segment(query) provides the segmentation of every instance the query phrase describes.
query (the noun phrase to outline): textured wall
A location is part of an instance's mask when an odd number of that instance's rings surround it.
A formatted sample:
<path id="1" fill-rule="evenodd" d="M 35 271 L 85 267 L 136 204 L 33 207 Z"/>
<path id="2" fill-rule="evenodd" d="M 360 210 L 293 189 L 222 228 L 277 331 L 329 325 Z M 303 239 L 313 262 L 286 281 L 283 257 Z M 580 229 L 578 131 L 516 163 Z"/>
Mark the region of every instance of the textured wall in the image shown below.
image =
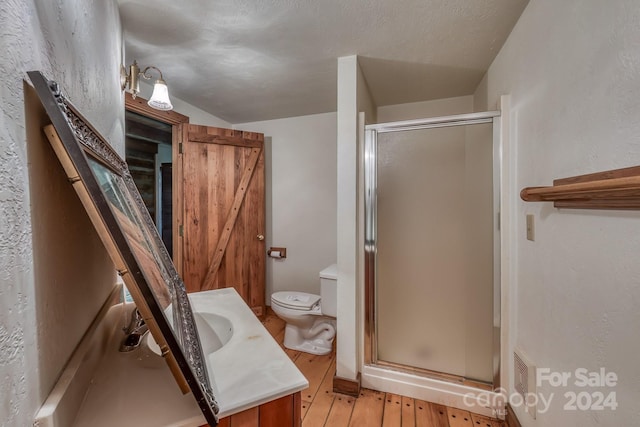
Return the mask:
<path id="1" fill-rule="evenodd" d="M 45 232 L 49 227 L 64 226 L 65 206 L 59 203 L 42 203 L 41 199 L 31 200 L 34 182 L 30 182 L 31 153 L 27 153 L 23 81 L 26 71 L 39 69 L 58 81 L 65 92 L 119 151 L 123 151 L 123 110 L 118 78 L 122 44 L 118 11 L 114 1 L 57 0 L 48 2 L 27 0 L 4 0 L 0 9 L 0 161 L 0 379 L 0 424 L 4 426 L 31 425 L 34 414 L 46 396 L 68 356 L 93 317 L 107 287 L 113 284 L 113 275 L 104 276 L 106 260 L 104 251 L 95 245 L 95 236 L 85 222 L 67 231 L 78 238 L 67 238 L 63 247 L 53 246 L 56 232 Z M 68 270 L 68 265 L 58 268 L 47 260 L 47 250 L 81 254 L 77 262 L 87 264 L 88 274 L 81 278 Z M 46 215 L 33 216 L 29 213 L 36 204 L 39 212 L 61 215 L 58 223 L 46 219 Z M 46 183 L 49 177 L 46 171 L 34 171 L 39 183 Z M 87 292 L 80 286 L 93 286 L 96 281 L 102 290 Z M 46 152 L 41 152 L 40 161 L 51 161 Z M 43 233 L 34 232 L 35 225 L 43 227 Z M 76 282 L 70 283 L 61 278 L 75 278 Z M 82 247 L 86 242 L 87 256 L 83 255 Z M 56 341 L 51 336 L 63 339 Z"/>
<path id="2" fill-rule="evenodd" d="M 640 417 L 640 367 L 639 363 L 640 297 L 640 212 L 557 210 L 549 204 L 517 202 L 517 283 L 512 284 L 512 328 L 515 332 L 509 346 L 520 346 L 539 368 L 571 372 L 580 367 L 593 371 L 603 367 L 618 374 L 618 387 L 601 389 L 550 387 L 547 382 L 538 391 L 555 397 L 549 411 L 534 421 L 520 409 L 515 409 L 523 426 L 636 426 Z M 500 94 L 511 93 L 511 141 L 517 148 L 517 187 L 547 185 L 557 178 L 640 164 L 640 3 L 636 0 L 615 0 L 604 2 L 597 0 L 532 0 L 500 53 L 490 68 L 487 79 L 480 87 L 477 99 L 486 99 L 493 108 Z M 563 410 L 566 391 L 615 392 L 619 405 L 616 411 Z M 525 216 L 534 213 L 536 222 L 536 241 L 525 240 Z"/>

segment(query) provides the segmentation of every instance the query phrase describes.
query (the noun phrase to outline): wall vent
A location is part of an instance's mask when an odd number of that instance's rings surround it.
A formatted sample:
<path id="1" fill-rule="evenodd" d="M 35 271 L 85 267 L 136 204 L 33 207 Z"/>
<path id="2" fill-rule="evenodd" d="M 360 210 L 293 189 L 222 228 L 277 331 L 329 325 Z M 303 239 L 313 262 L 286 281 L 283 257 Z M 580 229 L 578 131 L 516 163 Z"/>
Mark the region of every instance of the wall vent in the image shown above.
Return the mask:
<path id="1" fill-rule="evenodd" d="M 536 394 L 536 368 L 521 350 L 517 348 L 513 352 L 514 370 L 514 387 L 516 392 L 523 398 L 525 411 L 535 419 L 536 419 L 536 407 L 535 403 L 537 399 L 533 398 Z"/>

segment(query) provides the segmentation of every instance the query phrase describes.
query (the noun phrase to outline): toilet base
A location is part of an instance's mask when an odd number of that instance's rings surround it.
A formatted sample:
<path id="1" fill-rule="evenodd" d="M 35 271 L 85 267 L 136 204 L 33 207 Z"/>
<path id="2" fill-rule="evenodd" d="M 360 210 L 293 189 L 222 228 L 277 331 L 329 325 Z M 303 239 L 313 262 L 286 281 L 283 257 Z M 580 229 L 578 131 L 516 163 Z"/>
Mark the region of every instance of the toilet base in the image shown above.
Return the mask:
<path id="1" fill-rule="evenodd" d="M 328 321 L 317 322 L 312 331 L 305 331 L 308 333 L 319 328 L 321 332 L 316 332 L 312 339 L 304 337 L 305 334 L 298 327 L 288 324 L 285 326 L 284 346 L 289 349 L 308 353 L 316 355 L 325 355 L 330 353 L 333 348 L 333 343 L 335 336 L 335 327 L 332 322 Z"/>

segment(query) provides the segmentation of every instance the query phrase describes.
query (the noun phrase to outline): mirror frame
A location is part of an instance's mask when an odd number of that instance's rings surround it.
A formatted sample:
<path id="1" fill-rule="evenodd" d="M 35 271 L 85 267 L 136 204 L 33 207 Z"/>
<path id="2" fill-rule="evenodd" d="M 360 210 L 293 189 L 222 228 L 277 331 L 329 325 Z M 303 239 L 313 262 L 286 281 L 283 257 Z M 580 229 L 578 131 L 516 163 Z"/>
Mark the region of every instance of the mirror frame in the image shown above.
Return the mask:
<path id="1" fill-rule="evenodd" d="M 219 408 L 212 390 L 193 313 L 185 288 L 134 183 L 126 163 L 60 91 L 56 82 L 48 80 L 40 71 L 32 71 L 27 73 L 53 125 L 45 126 L 44 131 L 68 178 L 77 193 L 118 272 L 121 276 L 150 331 L 161 350 L 164 358 L 183 393 L 191 391 L 207 422 L 212 427 L 217 425 Z M 148 239 L 158 271 L 165 273 L 161 279 L 165 283 L 158 283 L 158 278 L 146 273 L 132 247 L 132 243 L 117 217 L 90 164 L 90 160 L 96 161 L 124 183 L 124 194 L 141 220 L 141 234 Z M 164 285 L 172 300 L 172 323 L 167 318 L 165 309 L 154 293 L 154 286 Z"/>

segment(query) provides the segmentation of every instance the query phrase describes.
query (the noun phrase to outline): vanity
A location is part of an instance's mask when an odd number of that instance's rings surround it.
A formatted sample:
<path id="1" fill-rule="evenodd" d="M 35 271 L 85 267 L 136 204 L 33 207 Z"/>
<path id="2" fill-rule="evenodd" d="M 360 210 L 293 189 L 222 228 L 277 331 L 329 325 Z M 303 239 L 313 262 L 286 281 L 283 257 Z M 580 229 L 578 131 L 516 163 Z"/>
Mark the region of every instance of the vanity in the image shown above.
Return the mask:
<path id="1" fill-rule="evenodd" d="M 61 378 L 74 378 L 70 383 L 57 385 L 43 406 L 47 411 L 41 410 L 35 425 L 41 426 L 108 427 L 117 426 L 156 427 L 160 426 L 193 427 L 208 425 L 192 396 L 182 394 L 162 357 L 153 352 L 148 343 L 148 333 L 138 348 L 129 352 L 120 352 L 119 348 L 124 336 L 121 327 L 134 308 L 132 303 L 109 305 L 114 301 L 107 301 L 96 326 L 78 348 L 79 352 L 72 357 L 72 362 Z M 309 386 L 307 381 L 233 288 L 189 294 L 194 312 L 210 322 L 211 330 L 203 330 L 203 345 L 208 370 L 213 373 L 212 384 L 219 407 L 219 426 L 239 425 L 244 426 L 300 426 L 300 391 Z M 73 388 L 82 388 L 82 370 L 94 370 L 88 382 L 85 396 L 81 402 L 72 402 Z M 205 351 L 208 347 L 215 350 L 209 354 Z M 95 366 L 79 366 L 85 363 Z M 73 406 L 78 408 L 75 416 Z"/>
<path id="2" fill-rule="evenodd" d="M 56 83 L 47 79 L 39 72 L 28 72 L 29 77 L 51 122 L 43 130 L 65 173 L 135 303 L 123 303 L 122 285 L 116 285 L 71 357 L 53 389 L 36 416 L 34 423 L 36 427 L 101 426 L 170 427 L 231 426 L 300 427 L 301 404 L 300 391 L 308 387 L 308 382 L 233 287 L 188 294 L 175 268 L 123 160 L 59 90 Z M 136 317 L 149 331 L 134 330 L 138 338 L 126 353 L 119 350 L 125 338 L 131 338 L 132 330 L 126 337 L 122 330 L 136 309 Z"/>

